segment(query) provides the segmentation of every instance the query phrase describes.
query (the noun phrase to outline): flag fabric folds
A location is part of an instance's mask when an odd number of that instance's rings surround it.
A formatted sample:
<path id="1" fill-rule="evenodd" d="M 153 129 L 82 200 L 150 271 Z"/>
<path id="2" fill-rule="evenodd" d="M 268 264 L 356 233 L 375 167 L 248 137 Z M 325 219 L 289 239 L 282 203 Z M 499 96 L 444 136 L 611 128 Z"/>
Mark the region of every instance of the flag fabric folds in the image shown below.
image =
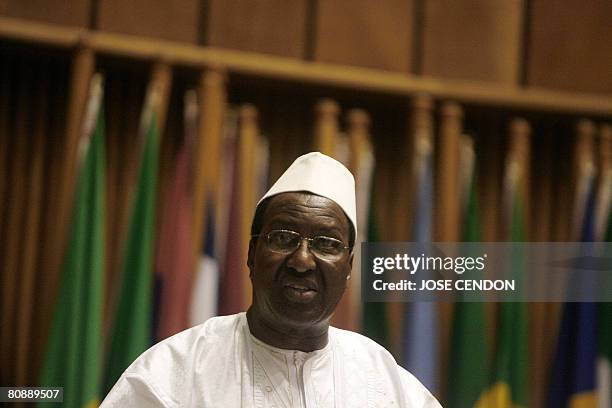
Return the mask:
<path id="1" fill-rule="evenodd" d="M 612 408 L 612 303 L 608 302 L 599 304 L 598 314 L 599 326 L 598 339 L 599 337 L 598 351 L 597 368 L 598 408 Z M 612 242 L 612 216 L 609 216 L 607 231 L 605 238 L 606 242 Z"/>
<path id="2" fill-rule="evenodd" d="M 155 268 L 159 290 L 159 304 L 158 323 L 156 338 L 161 340 L 190 327 L 191 292 L 193 281 L 192 225 L 192 181 L 191 176 L 192 156 L 192 148 L 196 130 L 197 108 L 190 99 L 195 98 L 194 93 L 185 98 L 184 126 L 185 130 L 184 139 L 176 158 L 175 166 L 164 197 L 160 233 L 157 248 Z"/>
<path id="3" fill-rule="evenodd" d="M 459 299 L 455 304 L 452 324 L 451 349 L 448 373 L 448 390 L 447 407 L 452 408 L 466 408 L 473 407 L 479 399 L 486 388 L 488 377 L 488 367 L 484 303 L 463 301 Z M 480 242 L 481 238 L 476 183 L 476 174 L 474 170 L 474 152 L 470 142 L 464 138 L 461 150 L 462 165 L 461 169 L 467 173 L 464 178 L 464 217 L 463 240 L 467 242 Z"/>
<path id="4" fill-rule="evenodd" d="M 356 308 L 352 301 L 353 299 L 352 293 L 354 289 L 352 284 L 355 280 L 351 280 L 348 285 L 342 298 L 336 307 L 331 324 L 336 327 L 349 330 L 354 330 L 356 326 L 354 320 L 354 312 Z M 335 142 L 333 158 L 337 160 L 350 169 L 350 161 L 355 158 L 351 157 L 350 141 L 350 137 L 342 133 L 338 133 L 335 138 Z M 354 255 L 352 273 L 357 260 L 357 256 Z M 355 178 L 356 191 L 357 189 L 357 174 L 353 174 Z M 358 225 L 362 221 L 359 220 Z"/>
<path id="5" fill-rule="evenodd" d="M 246 104 L 241 106 L 238 112 L 238 123 L 234 157 L 235 157 L 231 191 L 229 220 L 226 240 L 224 271 L 220 291 L 219 314 L 223 315 L 236 313 L 244 310 L 251 302 L 251 296 L 249 272 L 247 266 L 247 255 L 251 237 L 251 225 L 256 205 L 266 186 L 268 169 L 267 163 L 268 151 L 268 145 L 261 136 L 257 121 L 257 110 L 251 105 Z"/>
<path id="6" fill-rule="evenodd" d="M 243 237 L 243 217 L 247 216 L 240 207 L 241 201 L 241 194 L 247 193 L 240 190 L 241 180 L 245 175 L 241 174 L 240 169 L 239 140 L 235 137 L 234 152 L 235 158 L 232 172 L 231 185 L 229 200 L 229 206 L 228 223 L 226 236 L 225 257 L 223 265 L 224 269 L 220 285 L 218 311 L 220 315 L 227 315 L 237 313 L 243 311 L 245 305 L 244 268 L 245 266 L 242 261 L 242 256 L 245 252 L 245 245 Z"/>
<path id="7" fill-rule="evenodd" d="M 597 325 L 597 304 L 590 302 L 571 302 L 565 304 L 563 308 L 555 356 L 553 363 L 548 402 L 549 408 L 596 408 L 596 396 L 595 391 L 596 383 Z M 580 190 L 586 197 L 580 198 L 584 203 L 584 208 L 579 212 L 582 217 L 581 240 L 585 242 L 594 241 L 596 193 L 594 174 L 589 175 L 582 180 L 585 185 Z"/>
<path id="8" fill-rule="evenodd" d="M 612 302 L 607 302 L 598 304 L 598 336 L 597 379 L 598 408 L 612 408 Z M 606 150 L 606 140 L 602 133 L 602 142 L 600 146 L 604 154 L 607 154 L 607 162 L 604 157 L 600 162 L 600 179 L 598 197 L 596 225 L 596 239 L 612 243 L 612 166 L 610 162 L 609 150 Z M 610 136 L 608 133 L 608 141 L 607 146 L 610 146 Z M 608 278 L 612 281 L 612 277 Z"/>
<path id="9" fill-rule="evenodd" d="M 595 385 L 595 365 L 597 346 L 597 306 L 593 303 L 567 303 L 564 307 L 558 340 L 557 349 L 552 371 L 553 375 L 549 392 L 549 407 L 588 408 L 596 408 Z"/>
<path id="10" fill-rule="evenodd" d="M 528 321 L 527 304 L 518 302 L 504 302 L 499 305 L 499 318 L 497 340 L 489 387 L 477 403 L 476 408 L 504 408 L 527 407 L 528 349 Z M 511 159 L 507 163 L 505 179 L 506 183 L 506 196 L 508 207 L 506 211 L 511 215 L 508 219 L 510 229 L 509 236 L 510 240 L 514 242 L 521 242 L 525 240 L 525 227 L 523 195 L 521 193 L 525 175 L 518 168 L 518 163 Z M 514 257 L 510 268 L 520 268 L 524 270 L 522 259 L 520 255 Z"/>
<path id="11" fill-rule="evenodd" d="M 216 223 L 213 215 L 214 211 L 214 207 L 213 203 L 209 203 L 206 207 L 207 209 L 205 238 L 202 252 L 200 255 L 194 282 L 190 310 L 190 322 L 192 326 L 200 324 L 217 314 L 217 292 L 219 288 L 219 266 L 217 261 L 215 247 Z"/>
<path id="12" fill-rule="evenodd" d="M 361 284 L 362 280 L 361 271 L 361 242 L 368 241 L 369 221 L 368 212 L 371 205 L 370 202 L 373 198 L 370 194 L 375 166 L 375 159 L 373 150 L 369 140 L 365 139 L 358 160 L 358 168 L 356 172 L 356 192 L 358 225 L 356 241 L 356 245 L 354 249 L 353 267 L 351 281 L 352 291 L 348 294 L 352 296 L 351 303 L 356 310 L 354 312 L 354 329 L 357 330 L 362 326 L 359 318 L 362 314 L 361 308 L 363 307 L 361 291 Z"/>
<path id="13" fill-rule="evenodd" d="M 433 302 L 413 302 L 406 305 L 405 311 L 403 315 L 402 334 L 402 344 L 403 366 L 412 373 L 435 395 L 438 391 L 438 345 L 439 337 L 437 304 Z M 432 241 L 433 210 L 433 147 L 428 137 L 422 137 L 417 140 L 415 160 L 416 200 L 412 240 L 421 243 L 427 243 Z"/>
<path id="14" fill-rule="evenodd" d="M 70 237 L 63 268 L 59 294 L 53 318 L 53 322 L 41 375 L 40 386 L 61 386 L 65 389 L 63 407 L 94 407 L 99 405 L 101 373 L 103 293 L 105 222 L 105 164 L 104 115 L 102 107 L 102 77 L 94 74 L 90 87 L 90 93 L 79 150 L 80 169 L 77 180 Z"/>
<path id="15" fill-rule="evenodd" d="M 131 217 L 129 223 L 128 232 L 121 273 L 121 287 L 111 335 L 110 346 L 107 352 L 104 386 L 105 394 L 109 391 L 125 369 L 144 351 L 151 345 L 153 336 L 152 329 L 153 256 L 155 220 L 155 207 L 159 144 L 156 117 L 156 91 L 150 90 L 143 111 L 141 126 L 144 146 L 137 180 Z"/>
<path id="16" fill-rule="evenodd" d="M 389 346 L 389 338 L 387 316 L 386 303 L 380 302 L 368 302 L 363 304 L 363 321 L 362 325 L 364 334 L 386 348 Z M 373 242 L 380 241 L 380 235 L 376 210 L 375 182 L 371 182 L 368 216 L 368 229 L 367 242 Z M 376 180 L 374 175 L 371 180 Z"/>
<path id="17" fill-rule="evenodd" d="M 224 259 L 227 240 L 227 226 L 229 218 L 229 213 L 228 209 L 231 198 L 235 165 L 235 155 L 238 120 L 237 111 L 229 110 L 226 114 L 223 126 L 222 152 L 223 158 L 220 164 L 220 182 L 218 192 L 218 197 L 214 197 L 210 190 L 205 191 L 206 209 L 206 227 L 203 245 L 198 262 L 192 295 L 190 318 L 192 326 L 197 325 L 218 314 L 219 305 L 220 273 L 223 267 L 220 262 Z"/>
<path id="18" fill-rule="evenodd" d="M 369 140 L 363 138 L 355 157 L 353 158 L 353 162 L 357 162 L 357 168 L 355 172 L 356 192 L 358 226 L 357 227 L 357 234 L 353 251 L 353 264 L 349 286 L 346 291 L 342 300 L 338 307 L 344 307 L 346 319 L 345 324 L 347 329 L 355 331 L 360 331 L 362 324 L 361 318 L 363 315 L 361 296 L 361 243 L 368 241 L 368 211 L 370 207 L 370 196 L 372 176 L 375 164 L 375 160 Z M 337 325 L 337 319 L 332 324 Z"/>

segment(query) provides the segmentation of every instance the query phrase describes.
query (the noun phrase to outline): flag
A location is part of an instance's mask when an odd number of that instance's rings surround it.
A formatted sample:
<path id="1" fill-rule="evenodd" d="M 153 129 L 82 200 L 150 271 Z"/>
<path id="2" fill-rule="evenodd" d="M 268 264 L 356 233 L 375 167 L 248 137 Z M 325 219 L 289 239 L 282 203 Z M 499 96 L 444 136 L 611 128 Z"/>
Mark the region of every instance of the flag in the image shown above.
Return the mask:
<path id="1" fill-rule="evenodd" d="M 598 307 L 598 321 L 599 319 L 598 334 L 597 380 L 598 398 L 598 408 L 612 408 L 612 302 L 600 303 Z M 609 158 L 610 135 L 609 133 L 606 140 L 602 130 L 602 142 L 600 145 L 601 152 L 605 155 L 600 162 L 601 169 L 600 178 L 600 183 L 596 218 L 597 234 L 597 239 L 612 243 L 612 209 L 611 205 L 612 197 L 612 166 L 610 165 Z M 612 283 L 609 276 L 608 284 Z"/>
<path id="2" fill-rule="evenodd" d="M 486 388 L 488 377 L 488 364 L 487 353 L 484 303 L 470 302 L 458 300 L 455 304 L 452 325 L 451 349 L 448 373 L 448 390 L 447 407 L 452 408 L 464 408 L 473 407 L 479 399 Z M 474 153 L 472 148 L 466 140 L 462 149 L 462 157 L 463 161 L 461 169 L 468 173 L 464 181 L 464 197 L 466 197 L 463 234 L 464 242 L 480 242 L 481 238 L 476 185 L 476 174 L 474 170 Z"/>
<path id="3" fill-rule="evenodd" d="M 597 324 L 597 304 L 590 302 L 569 302 L 564 305 L 553 366 L 548 402 L 549 408 L 596 408 L 596 388 Z M 595 190 L 592 176 L 585 190 L 587 197 L 584 212 L 582 234 L 582 241 L 589 242 L 594 240 L 594 224 Z M 577 283 L 581 284 L 583 280 Z"/>
<path id="4" fill-rule="evenodd" d="M 138 175 L 131 217 L 129 223 L 121 274 L 121 289 L 119 293 L 118 307 L 115 312 L 113 326 L 105 371 L 104 390 L 107 394 L 125 369 L 143 352 L 152 344 L 152 327 L 153 253 L 155 220 L 155 206 L 159 143 L 156 119 L 156 110 L 157 104 L 153 103 L 155 92 L 151 91 L 142 113 L 141 129 L 145 130 L 143 136 L 143 151 Z"/>
<path id="5" fill-rule="evenodd" d="M 403 366 L 413 374 L 434 394 L 438 392 L 438 343 L 439 339 L 437 306 L 435 302 L 428 302 L 418 301 L 406 305 L 406 309 L 403 315 L 402 334 L 402 344 Z M 424 137 L 417 141 L 415 160 L 416 182 L 416 202 L 414 216 L 415 221 L 412 233 L 412 241 L 426 244 L 432 241 L 433 171 L 432 151 L 433 147 L 429 139 Z"/>
<path id="6" fill-rule="evenodd" d="M 256 205 L 260 198 L 261 178 L 265 169 L 258 165 L 258 160 L 267 158 L 267 152 L 263 158 L 257 155 L 267 150 L 267 144 L 261 144 L 262 140 L 258 123 L 258 112 L 254 105 L 247 104 L 241 106 L 239 110 L 239 129 L 237 161 L 239 165 L 239 207 L 241 224 L 238 228 L 240 229 L 240 251 L 233 254 L 241 267 L 241 273 L 236 268 L 236 273 L 242 277 L 242 305 L 237 311 L 245 310 L 252 302 L 252 297 L 250 273 L 247 264 L 247 256 L 251 238 L 251 227 Z"/>
<path id="7" fill-rule="evenodd" d="M 357 218 L 358 222 L 355 240 L 355 245 L 353 249 L 353 265 L 349 285 L 338 307 L 344 307 L 345 311 L 344 316 L 347 317 L 345 328 L 355 331 L 360 331 L 362 324 L 361 318 L 363 315 L 361 296 L 361 242 L 366 242 L 368 239 L 368 212 L 370 208 L 370 196 L 372 176 L 375 164 L 375 159 L 369 141 L 365 136 L 360 144 L 354 159 L 357 164 L 355 172 L 357 210 Z M 334 326 L 336 326 L 336 316 L 334 316 Z"/>
<path id="8" fill-rule="evenodd" d="M 40 386 L 65 388 L 63 407 L 94 407 L 99 405 L 100 397 L 99 391 L 101 375 L 102 331 L 105 221 L 105 166 L 104 115 L 102 105 L 102 78 L 95 74 L 91 82 L 88 105 L 84 122 L 84 130 L 79 149 L 80 170 L 77 181 L 69 242 L 64 263 L 59 293 L 41 375 Z"/>
<path id="9" fill-rule="evenodd" d="M 215 233 L 214 204 L 210 201 L 207 205 L 206 226 L 205 237 L 203 249 L 200 257 L 193 288 L 190 313 L 190 319 L 191 325 L 197 325 L 203 323 L 210 318 L 217 315 L 217 294 L 219 283 L 219 268 L 217 260 L 215 256 Z"/>
<path id="10" fill-rule="evenodd" d="M 240 146 L 238 141 L 234 146 L 234 153 L 236 158 L 232 172 L 231 189 L 229 200 L 229 209 L 225 251 L 224 270 L 220 287 L 219 296 L 218 311 L 220 315 L 227 315 L 237 313 L 244 310 L 245 296 L 245 289 L 243 284 L 244 270 L 245 265 L 242 261 L 242 255 L 246 254 L 243 239 L 243 233 L 242 229 L 243 221 L 242 217 L 246 216 L 241 209 L 241 195 L 246 193 L 240 189 L 242 175 L 240 171 L 240 157 L 239 152 Z"/>
<path id="11" fill-rule="evenodd" d="M 475 406 L 479 408 L 498 408 L 527 407 L 528 349 L 528 319 L 527 304 L 516 302 L 504 302 L 499 305 L 499 321 L 496 347 L 492 371 L 492 378 L 488 388 Z M 506 197 L 509 207 L 505 210 L 511 215 L 508 219 L 510 230 L 510 240 L 514 242 L 521 242 L 525 240 L 524 206 L 521 185 L 524 175 L 519 172 L 517 162 L 510 160 L 506 169 Z M 524 270 L 523 260 L 520 254 L 512 257 L 512 269 Z"/>
<path id="12" fill-rule="evenodd" d="M 612 408 L 612 302 L 607 302 L 599 304 L 598 314 L 599 324 L 599 331 L 598 335 L 599 341 L 598 349 L 597 368 L 598 408 Z M 605 240 L 612 243 L 612 215 L 608 219 L 608 226 Z"/>
<path id="13" fill-rule="evenodd" d="M 228 207 L 232 197 L 233 181 L 235 162 L 236 139 L 238 122 L 238 116 L 235 110 L 230 109 L 226 114 L 223 127 L 222 152 L 223 159 L 220 163 L 220 181 L 217 200 L 209 189 L 206 193 L 206 227 L 202 251 L 200 255 L 192 294 L 191 311 L 191 325 L 197 325 L 218 314 L 219 302 L 219 283 L 222 266 L 219 262 L 225 259 L 227 238 L 227 226 L 229 218 Z"/>
<path id="14" fill-rule="evenodd" d="M 351 273 L 351 279 L 340 301 L 337 305 L 333 315 L 332 326 L 349 330 L 355 330 L 356 326 L 355 317 L 359 315 L 355 313 L 357 305 L 353 303 L 354 298 L 353 293 L 355 289 L 353 283 L 357 281 L 353 273 L 359 265 L 359 259 L 360 253 L 357 251 L 358 245 L 353 249 L 353 265 Z M 343 133 L 339 133 L 336 138 L 336 143 L 333 157 L 344 165 L 349 169 L 349 162 L 351 159 L 351 151 L 349 141 L 349 137 Z M 355 174 L 356 192 L 358 188 L 357 179 L 357 174 Z M 357 209 L 361 203 L 357 203 Z"/>
<path id="15" fill-rule="evenodd" d="M 375 170 L 375 159 L 372 147 L 368 139 L 366 139 L 362 142 L 362 146 L 358 160 L 358 167 L 356 173 L 356 193 L 358 225 L 354 253 L 351 283 L 352 291 L 348 294 L 353 296 L 351 303 L 356 308 L 353 312 L 354 330 L 359 330 L 361 323 L 359 318 L 362 314 L 361 287 L 362 278 L 361 273 L 361 242 L 368 241 L 369 221 L 368 212 L 370 208 L 372 198 L 370 194 L 372 187 L 374 168 Z"/>
<path id="16" fill-rule="evenodd" d="M 362 325 L 364 334 L 386 348 L 389 346 L 388 325 L 386 307 L 386 303 L 382 302 L 365 302 L 363 308 L 363 323 Z M 372 181 L 371 185 L 368 215 L 368 231 L 367 242 L 378 242 L 380 238 L 376 209 L 375 183 Z M 371 180 L 375 180 L 374 175 Z"/>
<path id="17" fill-rule="evenodd" d="M 192 236 L 192 219 L 193 203 L 191 171 L 192 167 L 192 148 L 196 130 L 197 108 L 189 99 L 196 96 L 192 94 L 188 94 L 185 99 L 184 125 L 185 133 L 184 139 L 176 158 L 174 169 L 164 199 L 160 232 L 157 248 L 155 265 L 158 300 L 159 308 L 156 332 L 156 339 L 161 340 L 188 328 L 190 324 L 191 297 L 189 295 L 192 289 L 194 280 L 193 271 Z"/>

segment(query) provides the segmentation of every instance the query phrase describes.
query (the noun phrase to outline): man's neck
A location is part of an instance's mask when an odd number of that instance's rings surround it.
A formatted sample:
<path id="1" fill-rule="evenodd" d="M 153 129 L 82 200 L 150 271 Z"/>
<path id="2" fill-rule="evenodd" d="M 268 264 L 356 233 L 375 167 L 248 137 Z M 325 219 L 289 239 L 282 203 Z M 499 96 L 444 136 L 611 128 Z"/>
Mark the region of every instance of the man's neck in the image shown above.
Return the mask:
<path id="1" fill-rule="evenodd" d="M 327 344 L 328 340 L 328 325 L 322 326 L 303 328 L 284 328 L 267 322 L 259 316 L 258 312 L 252 307 L 247 311 L 247 319 L 250 331 L 253 336 L 259 340 L 271 346 L 282 349 L 291 350 L 297 350 L 305 352 L 310 352 L 324 348 Z"/>

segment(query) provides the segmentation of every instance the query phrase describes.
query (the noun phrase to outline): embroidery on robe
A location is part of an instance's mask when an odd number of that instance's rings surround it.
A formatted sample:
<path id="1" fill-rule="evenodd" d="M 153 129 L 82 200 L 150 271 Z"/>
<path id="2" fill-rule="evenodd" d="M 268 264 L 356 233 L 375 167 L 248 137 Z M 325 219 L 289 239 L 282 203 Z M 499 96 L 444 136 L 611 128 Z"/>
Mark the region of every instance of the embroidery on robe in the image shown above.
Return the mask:
<path id="1" fill-rule="evenodd" d="M 254 382 L 254 394 L 255 408 L 280 408 L 278 407 L 291 408 L 283 402 L 276 389 L 276 388 L 268 376 L 263 366 L 257 358 L 254 352 L 252 354 L 253 360 Z"/>

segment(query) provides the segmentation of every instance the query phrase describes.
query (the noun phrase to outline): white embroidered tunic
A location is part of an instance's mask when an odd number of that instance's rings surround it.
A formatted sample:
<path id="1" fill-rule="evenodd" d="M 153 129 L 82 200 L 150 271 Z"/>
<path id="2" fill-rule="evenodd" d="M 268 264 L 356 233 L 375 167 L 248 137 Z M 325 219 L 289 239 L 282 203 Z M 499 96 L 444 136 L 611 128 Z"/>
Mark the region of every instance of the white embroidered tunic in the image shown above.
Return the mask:
<path id="1" fill-rule="evenodd" d="M 213 318 L 203 324 L 182 332 L 159 343 L 142 354 L 124 373 L 103 402 L 101 407 L 191 407 L 298 408 L 409 407 L 438 408 L 439 404 L 416 378 L 398 365 L 390 354 L 378 344 L 359 334 L 330 327 L 328 343 L 323 349 L 307 353 L 299 351 L 279 349 L 265 344 L 251 335 L 245 313 Z"/>

